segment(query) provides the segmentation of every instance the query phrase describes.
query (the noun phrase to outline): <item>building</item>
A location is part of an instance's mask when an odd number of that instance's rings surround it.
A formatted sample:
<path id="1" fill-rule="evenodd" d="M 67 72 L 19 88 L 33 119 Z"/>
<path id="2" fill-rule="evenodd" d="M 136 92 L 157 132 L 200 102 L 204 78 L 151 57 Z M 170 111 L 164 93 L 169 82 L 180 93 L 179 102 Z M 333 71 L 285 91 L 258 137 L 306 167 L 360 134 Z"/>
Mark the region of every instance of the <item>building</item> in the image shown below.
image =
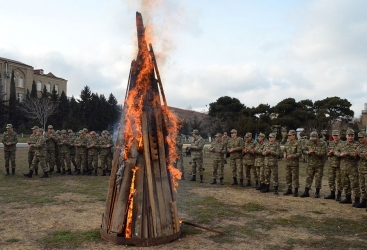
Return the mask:
<path id="1" fill-rule="evenodd" d="M 38 96 L 41 96 L 41 93 L 45 85 L 48 92 L 51 93 L 54 87 L 58 94 L 61 94 L 63 90 L 67 95 L 67 80 L 56 76 L 50 72 L 45 75 L 43 69 L 35 69 L 31 66 L 21 62 L 5 58 L 0 57 L 0 74 L 2 89 L 4 96 L 4 100 L 8 100 L 10 95 L 10 88 L 11 76 L 13 69 L 14 71 L 16 92 L 16 95 L 19 102 L 22 102 L 28 90 L 31 92 L 33 81 L 36 83 L 37 92 Z"/>

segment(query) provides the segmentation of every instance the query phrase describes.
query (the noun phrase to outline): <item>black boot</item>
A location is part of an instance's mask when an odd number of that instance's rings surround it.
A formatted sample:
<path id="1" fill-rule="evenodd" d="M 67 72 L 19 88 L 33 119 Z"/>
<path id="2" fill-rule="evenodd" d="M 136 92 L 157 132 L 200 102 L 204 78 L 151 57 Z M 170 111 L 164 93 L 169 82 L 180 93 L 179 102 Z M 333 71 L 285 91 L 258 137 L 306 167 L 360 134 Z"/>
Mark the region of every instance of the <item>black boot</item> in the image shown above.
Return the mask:
<path id="1" fill-rule="evenodd" d="M 359 208 L 366 208 L 367 207 L 366 203 L 366 199 L 362 199 L 362 203 L 361 201 L 357 206 L 354 207 Z"/>
<path id="2" fill-rule="evenodd" d="M 217 184 L 216 179 L 214 177 L 213 180 L 210 184 Z"/>
<path id="3" fill-rule="evenodd" d="M 235 177 L 233 177 L 233 181 L 232 185 L 238 185 L 237 178 Z"/>
<path id="4" fill-rule="evenodd" d="M 33 172 L 34 171 L 30 170 L 29 173 L 25 174 L 22 174 L 26 177 L 32 178 Z"/>
<path id="5" fill-rule="evenodd" d="M 274 194 L 277 195 L 278 195 L 278 186 L 274 186 Z"/>
<path id="6" fill-rule="evenodd" d="M 220 178 L 220 185 L 224 185 L 223 180 L 223 178 Z"/>
<path id="7" fill-rule="evenodd" d="M 77 169 L 76 175 L 80 175 L 81 174 L 80 169 Z"/>
<path id="8" fill-rule="evenodd" d="M 260 182 L 256 181 L 254 188 L 258 188 L 259 184 L 259 183 Z"/>
<path id="9" fill-rule="evenodd" d="M 15 168 L 12 168 L 12 176 L 16 175 L 15 174 Z"/>
<path id="10" fill-rule="evenodd" d="M 247 187 L 251 186 L 251 182 L 252 181 L 248 180 L 246 186 Z"/>
<path id="11" fill-rule="evenodd" d="M 243 179 L 240 179 L 240 186 L 243 187 L 244 187 Z"/>
<path id="12" fill-rule="evenodd" d="M 323 198 L 326 199 L 335 199 L 335 191 L 331 191 L 330 195 L 329 195 Z"/>
<path id="13" fill-rule="evenodd" d="M 302 198 L 306 197 L 310 197 L 309 192 L 309 188 L 306 187 L 304 193 L 301 195 L 299 196 Z"/>
<path id="14" fill-rule="evenodd" d="M 72 169 L 68 169 L 68 175 L 73 175 L 72 171 L 70 170 Z"/>
<path id="15" fill-rule="evenodd" d="M 352 206 L 355 207 L 357 207 L 360 203 L 360 197 L 355 197 L 355 201 Z"/>
<path id="16" fill-rule="evenodd" d="M 341 201 L 341 193 L 343 192 L 338 190 L 337 192 L 336 199 L 335 200 L 339 202 Z"/>
<path id="17" fill-rule="evenodd" d="M 196 175 L 192 175 L 191 179 L 189 180 L 192 181 L 196 181 Z"/>
<path id="18" fill-rule="evenodd" d="M 39 178 L 49 178 L 48 172 L 44 172 L 44 174 Z"/>
<path id="19" fill-rule="evenodd" d="M 38 175 L 38 169 L 35 169 L 35 175 Z"/>
<path id="20" fill-rule="evenodd" d="M 286 192 L 283 193 L 283 195 L 288 195 L 293 194 L 292 189 L 290 188 L 288 188 Z"/>
<path id="21" fill-rule="evenodd" d="M 106 176 L 106 171 L 104 169 L 103 172 L 101 176 Z"/>
<path id="22" fill-rule="evenodd" d="M 61 170 L 59 169 L 57 169 L 56 173 L 61 173 Z"/>
<path id="23" fill-rule="evenodd" d="M 92 170 L 87 170 L 87 175 L 91 175 L 92 174 Z"/>
<path id="24" fill-rule="evenodd" d="M 10 173 L 9 168 L 6 168 L 6 169 L 7 174 L 5 175 L 10 175 Z"/>
<path id="25" fill-rule="evenodd" d="M 295 188 L 294 194 L 293 195 L 294 197 L 298 197 L 299 193 L 298 192 L 298 188 Z"/>
<path id="26" fill-rule="evenodd" d="M 66 173 L 65 169 L 62 169 L 62 175 L 65 175 Z"/>
<path id="27" fill-rule="evenodd" d="M 345 199 L 340 201 L 339 203 L 344 204 L 352 204 L 352 202 L 351 195 L 346 195 L 346 198 Z"/>
<path id="28" fill-rule="evenodd" d="M 259 191 L 263 189 L 264 184 L 262 182 L 256 189 L 256 190 L 260 190 Z"/>
<path id="29" fill-rule="evenodd" d="M 97 168 L 94 172 L 94 175 L 97 176 L 98 175 L 97 172 Z"/>
<path id="30" fill-rule="evenodd" d="M 270 184 L 265 184 L 263 188 L 260 192 L 263 193 L 268 193 L 269 192 L 269 188 Z"/>
<path id="31" fill-rule="evenodd" d="M 203 183 L 203 175 L 200 175 L 200 183 Z"/>
<path id="32" fill-rule="evenodd" d="M 320 188 L 316 188 L 315 196 L 313 197 L 317 198 L 320 198 Z"/>
<path id="33" fill-rule="evenodd" d="M 185 180 L 184 172 L 183 174 L 182 172 L 181 179 L 181 180 Z"/>
<path id="34" fill-rule="evenodd" d="M 52 172 L 55 170 L 52 168 L 50 168 L 49 175 L 52 175 Z"/>

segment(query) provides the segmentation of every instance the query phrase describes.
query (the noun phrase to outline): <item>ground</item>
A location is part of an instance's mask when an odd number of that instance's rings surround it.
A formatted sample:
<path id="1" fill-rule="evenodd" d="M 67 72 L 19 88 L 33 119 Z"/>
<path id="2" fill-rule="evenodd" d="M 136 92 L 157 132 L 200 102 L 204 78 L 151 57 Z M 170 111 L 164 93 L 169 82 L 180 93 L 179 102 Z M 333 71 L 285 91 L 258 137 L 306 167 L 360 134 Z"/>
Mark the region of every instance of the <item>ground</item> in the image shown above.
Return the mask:
<path id="1" fill-rule="evenodd" d="M 177 195 L 180 219 L 225 232 L 224 236 L 183 224 L 181 228 L 182 236 L 177 240 L 169 244 L 153 247 L 153 249 L 309 249 L 367 249 L 367 210 L 353 208 L 349 205 L 342 205 L 332 200 L 283 196 L 281 192 L 285 190 L 284 161 L 280 161 L 280 196 L 272 193 L 262 194 L 251 187 L 244 188 L 231 186 L 231 173 L 229 165 L 225 165 L 225 185 L 210 185 L 211 177 L 211 158 L 205 158 L 204 183 L 185 181 L 180 181 Z M 35 176 L 31 179 L 21 176 L 28 171 L 27 158 L 27 149 L 17 149 L 17 167 L 16 176 L 5 176 L 3 150 L 0 151 L 0 249 L 125 249 L 127 246 L 116 246 L 101 239 L 99 235 L 102 214 L 104 211 L 108 185 L 108 177 L 97 176 L 71 176 L 56 174 L 45 180 Z M 321 193 L 322 197 L 329 194 L 327 179 L 327 162 Z M 305 163 L 301 163 L 301 192 L 303 191 L 305 180 Z M 185 157 L 186 179 L 190 178 L 190 158 Z M 315 193 L 313 188 L 310 193 Z"/>

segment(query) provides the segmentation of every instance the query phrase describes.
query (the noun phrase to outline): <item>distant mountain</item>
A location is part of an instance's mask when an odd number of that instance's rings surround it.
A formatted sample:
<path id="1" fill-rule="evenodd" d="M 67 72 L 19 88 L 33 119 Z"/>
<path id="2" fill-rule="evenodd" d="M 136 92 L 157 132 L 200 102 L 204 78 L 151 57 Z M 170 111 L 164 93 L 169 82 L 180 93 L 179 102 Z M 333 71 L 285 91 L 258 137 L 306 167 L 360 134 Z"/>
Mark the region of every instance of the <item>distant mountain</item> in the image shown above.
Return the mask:
<path id="1" fill-rule="evenodd" d="M 186 120 L 184 121 L 189 121 L 193 119 L 195 116 L 200 120 L 204 119 L 207 115 L 207 114 L 191 110 L 183 109 L 172 107 L 169 106 L 170 111 L 174 113 L 182 119 Z"/>

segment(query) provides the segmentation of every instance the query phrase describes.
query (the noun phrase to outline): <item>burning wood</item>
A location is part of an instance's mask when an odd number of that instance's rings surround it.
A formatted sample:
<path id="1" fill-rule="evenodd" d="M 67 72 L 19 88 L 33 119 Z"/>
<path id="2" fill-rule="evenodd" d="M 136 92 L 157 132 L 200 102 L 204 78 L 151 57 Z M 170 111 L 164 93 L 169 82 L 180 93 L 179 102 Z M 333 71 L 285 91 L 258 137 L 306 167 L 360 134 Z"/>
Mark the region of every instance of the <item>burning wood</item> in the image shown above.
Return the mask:
<path id="1" fill-rule="evenodd" d="M 147 46 L 143 22 L 141 14 L 137 12 L 136 19 L 139 51 L 136 60 L 132 60 L 124 106 L 124 116 L 117 132 L 117 138 L 105 213 L 103 215 L 101 229 L 101 236 L 106 240 L 116 244 L 143 246 L 151 246 L 170 242 L 178 238 L 180 234 L 180 224 L 178 219 L 175 189 L 177 185 L 176 179 L 180 179 L 181 172 L 169 164 L 177 159 L 175 140 L 177 134 L 178 120 L 176 116 L 170 112 L 167 105 L 159 72 L 152 45 Z"/>

